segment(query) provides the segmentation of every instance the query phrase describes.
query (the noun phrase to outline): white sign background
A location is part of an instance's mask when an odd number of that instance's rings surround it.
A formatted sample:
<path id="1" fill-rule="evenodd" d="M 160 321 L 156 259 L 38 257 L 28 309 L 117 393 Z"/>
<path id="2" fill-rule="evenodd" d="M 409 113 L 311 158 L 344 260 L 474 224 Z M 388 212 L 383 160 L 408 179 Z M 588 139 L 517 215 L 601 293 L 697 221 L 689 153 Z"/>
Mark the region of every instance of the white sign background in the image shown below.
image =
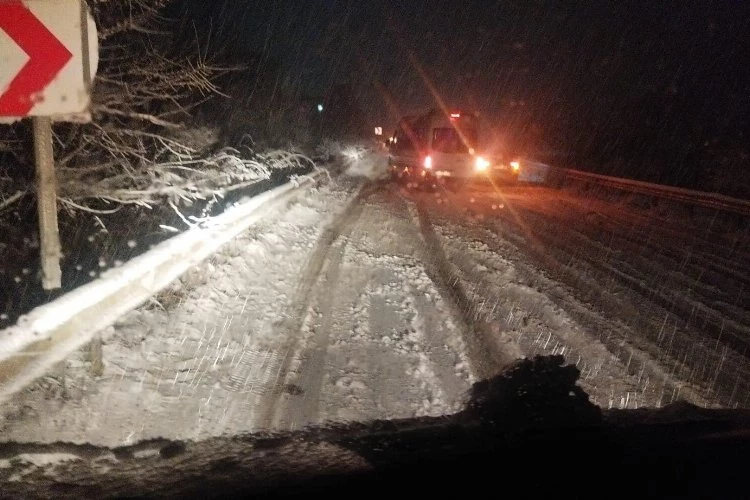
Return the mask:
<path id="1" fill-rule="evenodd" d="M 87 111 L 90 101 L 89 90 L 83 62 L 84 47 L 81 8 L 87 8 L 85 0 L 24 0 L 22 2 L 71 53 L 73 57 L 41 93 L 39 101 L 32 108 L 27 116 L 51 116 L 57 120 L 83 121 L 89 118 Z M 29 59 L 28 55 L 19 47 L 7 33 L 0 29 L 0 94 L 4 93 L 13 79 Z M 88 79 L 89 83 L 93 80 L 98 64 L 98 43 L 95 24 L 91 14 L 87 12 L 87 21 L 88 49 L 90 74 Z M 21 117 L 3 117 L 3 121 L 12 121 Z"/>

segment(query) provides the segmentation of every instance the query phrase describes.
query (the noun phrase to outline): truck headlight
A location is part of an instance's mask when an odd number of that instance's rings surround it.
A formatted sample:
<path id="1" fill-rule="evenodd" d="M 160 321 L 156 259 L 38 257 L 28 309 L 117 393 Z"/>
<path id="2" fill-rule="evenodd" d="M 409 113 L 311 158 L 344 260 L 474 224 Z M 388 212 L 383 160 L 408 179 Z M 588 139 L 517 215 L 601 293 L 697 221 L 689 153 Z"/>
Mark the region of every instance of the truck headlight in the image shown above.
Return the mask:
<path id="1" fill-rule="evenodd" d="M 475 167 L 476 171 L 481 172 L 483 172 L 487 170 L 489 166 L 489 161 L 483 158 L 478 156 L 475 161 Z"/>

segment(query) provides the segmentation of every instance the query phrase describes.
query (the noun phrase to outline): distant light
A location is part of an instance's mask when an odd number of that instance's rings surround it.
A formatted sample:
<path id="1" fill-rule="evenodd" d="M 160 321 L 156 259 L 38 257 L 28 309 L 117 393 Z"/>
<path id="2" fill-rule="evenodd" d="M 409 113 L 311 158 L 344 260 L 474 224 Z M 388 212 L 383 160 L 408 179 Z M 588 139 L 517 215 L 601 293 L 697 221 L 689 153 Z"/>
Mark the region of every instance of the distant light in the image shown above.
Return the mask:
<path id="1" fill-rule="evenodd" d="M 374 132 L 376 136 L 382 136 L 383 132 L 383 131 L 382 127 L 375 127 Z"/>
<path id="2" fill-rule="evenodd" d="M 452 118 L 460 118 L 460 113 L 453 113 L 449 116 Z"/>
<path id="3" fill-rule="evenodd" d="M 517 161 L 513 161 L 509 163 L 513 171 L 518 171 L 520 168 L 520 163 Z"/>
<path id="4" fill-rule="evenodd" d="M 425 169 L 431 169 L 432 167 L 432 160 L 431 156 L 426 156 L 423 163 Z"/>
<path id="5" fill-rule="evenodd" d="M 318 104 L 317 106 L 317 110 L 318 112 L 322 112 L 324 108 L 322 104 Z"/>

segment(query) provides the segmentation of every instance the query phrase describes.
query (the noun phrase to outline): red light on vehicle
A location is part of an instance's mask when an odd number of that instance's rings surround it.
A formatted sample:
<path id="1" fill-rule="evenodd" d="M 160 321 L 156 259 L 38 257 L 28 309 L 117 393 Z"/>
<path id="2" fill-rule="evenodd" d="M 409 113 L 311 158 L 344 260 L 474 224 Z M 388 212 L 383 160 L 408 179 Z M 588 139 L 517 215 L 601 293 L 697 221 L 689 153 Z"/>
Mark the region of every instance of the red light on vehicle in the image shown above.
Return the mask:
<path id="1" fill-rule="evenodd" d="M 432 167 L 432 160 L 431 156 L 426 156 L 424 159 L 423 164 L 425 169 L 431 169 Z"/>
<path id="2" fill-rule="evenodd" d="M 460 113 L 451 113 L 450 117 L 453 118 L 460 118 Z"/>

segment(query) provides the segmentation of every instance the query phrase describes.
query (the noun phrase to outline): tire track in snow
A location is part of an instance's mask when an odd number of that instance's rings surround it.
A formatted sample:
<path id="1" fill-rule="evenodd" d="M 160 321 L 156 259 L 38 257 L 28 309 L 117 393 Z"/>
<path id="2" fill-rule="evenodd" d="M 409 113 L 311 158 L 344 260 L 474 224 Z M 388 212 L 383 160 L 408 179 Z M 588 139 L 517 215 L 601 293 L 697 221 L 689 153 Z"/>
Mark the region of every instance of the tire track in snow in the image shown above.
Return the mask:
<path id="1" fill-rule="evenodd" d="M 292 309 L 285 319 L 277 325 L 275 334 L 289 339 L 289 343 L 286 347 L 284 359 L 281 364 L 271 394 L 262 403 L 261 414 L 258 421 L 258 428 L 273 429 L 280 416 L 280 403 L 284 394 L 289 392 L 308 391 L 293 382 L 294 374 L 291 370 L 292 364 L 302 356 L 299 352 L 302 339 L 305 320 L 323 270 L 327 266 L 327 282 L 335 284 L 337 280 L 338 269 L 343 253 L 343 245 L 337 248 L 333 245 L 340 239 L 346 239 L 352 232 L 362 212 L 364 201 L 379 188 L 379 184 L 371 183 L 362 186 L 349 205 L 325 231 L 317 243 L 316 248 L 303 273 L 292 302 Z M 298 408 L 292 418 L 283 417 L 289 425 L 293 425 L 302 418 L 301 413 L 315 411 L 309 404 L 307 408 Z M 324 347 L 327 335 L 327 328 L 322 328 L 313 343 Z M 323 363 L 325 352 L 316 352 L 313 362 L 316 366 Z M 325 293 L 321 295 L 330 301 L 333 294 Z M 320 390 L 320 382 L 314 385 Z M 310 394 L 306 394 L 306 399 L 310 399 Z M 325 307 L 330 308 L 330 303 Z"/>
<path id="2" fill-rule="evenodd" d="M 611 310 L 613 298 L 603 285 L 603 281 L 585 275 L 575 274 L 569 266 L 565 266 L 551 250 L 555 248 L 553 237 L 540 238 L 539 230 L 525 237 L 516 238 L 517 234 L 499 224 L 483 219 L 474 221 L 471 226 L 464 222 L 459 223 L 461 239 L 464 235 L 490 245 L 501 254 L 510 253 L 513 257 L 515 268 L 531 281 L 538 283 L 550 281 L 545 287 L 544 293 L 573 319 L 581 324 L 596 325 L 591 331 L 626 368 L 630 374 L 647 373 L 665 387 L 665 392 L 672 392 L 672 396 L 666 395 L 666 403 L 677 397 L 686 398 L 698 404 L 707 405 L 708 401 L 698 388 L 676 376 L 676 366 L 666 365 L 660 351 L 650 356 L 648 350 L 640 342 L 634 326 L 620 321 L 606 320 L 588 304 L 570 298 L 570 294 L 578 295 L 571 291 L 558 290 L 546 275 L 563 283 L 570 283 L 573 278 L 585 278 L 585 285 L 577 284 L 586 287 L 590 293 L 584 300 L 591 300 L 595 307 L 600 304 L 608 306 L 607 313 Z M 636 325 L 643 324 L 658 330 L 659 325 L 653 325 L 654 318 L 650 315 L 635 314 Z M 457 196 L 452 197 L 451 206 L 461 206 L 466 202 Z M 502 223 L 509 223 L 508 217 L 502 219 Z M 619 318 L 620 314 L 613 313 L 613 317 Z M 525 262 L 530 262 L 533 266 L 528 266 Z M 618 307 L 622 307 L 617 300 Z"/>
<path id="3" fill-rule="evenodd" d="M 331 246 L 324 269 L 319 276 L 314 289 L 320 292 L 315 294 L 318 299 L 317 311 L 312 310 L 312 338 L 294 358 L 300 362 L 299 370 L 288 370 L 286 381 L 283 385 L 284 390 L 292 396 L 302 396 L 298 398 L 290 397 L 285 405 L 276 404 L 274 428 L 289 428 L 293 429 L 318 420 L 318 409 L 325 368 L 325 364 L 333 319 L 332 315 L 335 295 L 339 285 L 341 265 L 350 236 L 362 211 L 362 205 L 360 201 L 352 210 L 353 212 L 336 240 Z"/>
<path id="4" fill-rule="evenodd" d="M 533 237 L 542 243 L 542 247 L 521 243 L 516 246 L 539 262 L 559 280 L 589 294 L 585 298 L 614 318 L 624 318 L 628 328 L 606 326 L 607 336 L 601 338 L 622 361 L 642 358 L 641 366 L 648 365 L 653 372 L 662 372 L 665 384 L 676 387 L 683 387 L 682 393 L 700 405 L 710 401 L 731 406 L 737 403 L 735 394 L 747 394 L 747 360 L 743 354 L 747 349 L 747 327 L 731 318 L 724 318 L 710 307 L 705 297 L 696 296 L 693 300 L 675 299 L 683 294 L 673 286 L 668 293 L 658 290 L 653 270 L 643 264 L 650 262 L 645 249 L 636 268 L 620 260 L 610 263 L 594 254 L 595 240 L 578 231 L 570 230 L 564 234 L 570 239 L 556 237 L 556 226 L 539 214 L 522 207 L 514 209 L 533 232 Z M 499 225 L 482 221 L 478 224 L 495 234 L 511 227 L 518 231 L 522 229 L 506 216 Z M 610 293 L 609 289 L 616 282 L 635 297 L 629 300 Z M 703 324 L 693 320 L 699 312 L 704 316 Z M 668 321 L 674 327 L 664 331 Z M 688 396 L 688 386 L 693 386 L 692 394 Z M 565 309 L 574 309 L 567 303 Z"/>
<path id="5" fill-rule="evenodd" d="M 364 212 L 347 246 L 341 266 L 342 277 L 331 314 L 333 320 L 330 343 L 328 347 L 323 390 L 320 395 L 320 421 L 357 421 L 451 414 L 461 409 L 473 377 L 461 332 L 460 320 L 427 273 L 423 261 L 424 245 L 405 203 L 389 189 L 382 189 L 367 201 Z"/>
<path id="6" fill-rule="evenodd" d="M 335 238 L 325 238 L 328 249 L 321 248 L 314 267 L 320 270 L 316 278 L 312 272 L 306 285 L 307 306 L 296 304 L 299 328 L 282 377 L 275 383 L 278 388 L 265 410 L 267 414 L 261 426 L 276 429 L 294 429 L 323 422 L 447 414 L 460 409 L 473 375 L 464 337 L 460 317 L 425 268 L 424 243 L 414 227 L 414 221 L 402 199 L 387 189 L 375 186 L 352 205 L 346 221 L 336 223 Z"/>
<path id="7" fill-rule="evenodd" d="M 428 274 L 432 280 L 453 302 L 454 308 L 465 325 L 464 332 L 464 341 L 467 347 L 473 371 L 479 380 L 491 377 L 517 359 L 519 353 L 515 347 L 501 342 L 492 330 L 491 325 L 479 317 L 477 304 L 472 300 L 460 280 L 455 274 L 445 254 L 439 237 L 435 231 L 430 215 L 423 202 L 419 200 L 416 204 L 419 228 L 427 247 L 424 258 Z"/>

